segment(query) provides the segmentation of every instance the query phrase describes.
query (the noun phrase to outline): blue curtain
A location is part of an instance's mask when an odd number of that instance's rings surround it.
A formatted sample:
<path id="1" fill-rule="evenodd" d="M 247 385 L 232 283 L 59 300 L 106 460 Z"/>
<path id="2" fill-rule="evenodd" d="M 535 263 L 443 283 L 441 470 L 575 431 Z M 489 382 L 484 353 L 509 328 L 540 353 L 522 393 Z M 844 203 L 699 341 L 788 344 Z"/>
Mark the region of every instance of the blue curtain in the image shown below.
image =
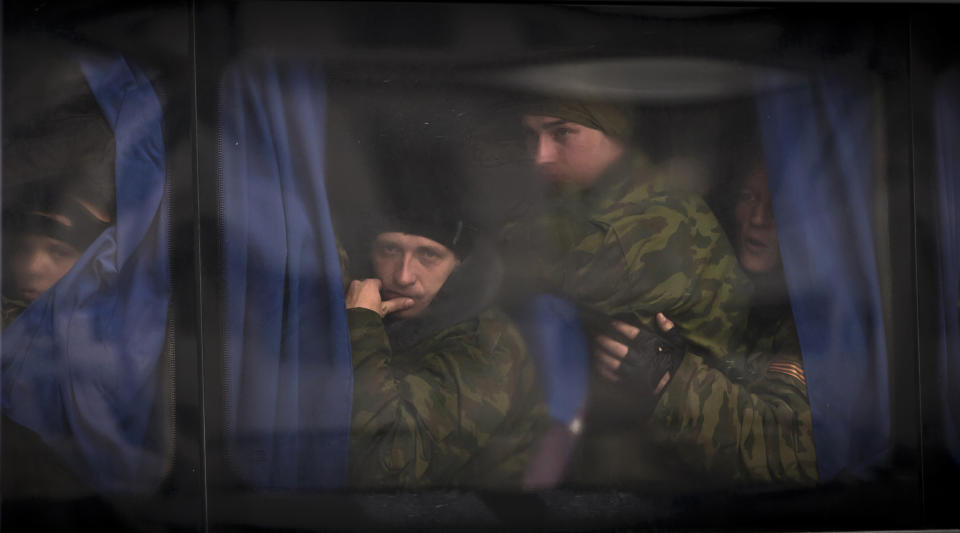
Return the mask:
<path id="1" fill-rule="evenodd" d="M 867 479 L 885 458 L 890 446 L 890 409 L 887 358 L 881 300 L 871 222 L 875 168 L 873 90 L 870 78 L 819 73 L 802 86 L 762 94 L 757 103 L 782 256 L 806 370 L 820 477 L 826 481 L 843 471 Z"/>
<path id="2" fill-rule="evenodd" d="M 512 314 L 526 341 L 529 350 L 537 364 L 539 378 L 543 386 L 549 414 L 554 424 L 540 437 L 524 475 L 524 485 L 530 488 L 542 490 L 554 488 L 562 480 L 576 443 L 577 435 L 568 429 L 576 417 L 582 413 L 588 392 L 590 351 L 575 305 L 559 296 L 540 294 L 521 304 Z"/>
<path id="3" fill-rule="evenodd" d="M 938 301 L 940 322 L 937 329 L 943 333 L 939 339 L 938 368 L 938 388 L 943 416 L 943 424 L 947 448 L 954 460 L 960 463 L 960 318 L 958 314 L 958 300 L 960 296 L 960 70 L 954 69 L 946 74 L 936 87 L 934 109 L 936 136 L 937 171 L 940 232 L 938 236 L 940 297 Z"/>
<path id="4" fill-rule="evenodd" d="M 77 60 L 115 136 L 117 220 L 85 250 L 73 268 L 56 284 L 35 301 L 2 334 L 2 403 L 5 413 L 16 422 L 38 433 L 90 486 L 107 491 L 146 490 L 157 486 L 171 461 L 166 420 L 156 405 L 165 374 L 161 363 L 166 333 L 170 280 L 167 250 L 168 213 L 165 192 L 165 159 L 161 106 L 147 78 L 120 57 L 83 56 Z"/>
<path id="5" fill-rule="evenodd" d="M 569 423 L 580 413 L 585 404 L 588 388 L 590 351 L 589 344 L 583 331 L 576 308 L 573 304 L 559 297 L 550 295 L 537 295 L 523 305 L 513 315 L 537 363 L 540 378 L 546 396 L 548 411 L 552 418 L 560 422 Z"/>
<path id="6" fill-rule="evenodd" d="M 266 59 L 235 66 L 224 76 L 221 95 L 221 133 L 224 259 L 226 432 L 228 457 L 234 469 L 249 483 L 264 489 L 335 488 L 344 484 L 352 397 L 352 367 L 343 288 L 324 180 L 325 114 L 325 86 L 322 74 L 303 65 Z"/>

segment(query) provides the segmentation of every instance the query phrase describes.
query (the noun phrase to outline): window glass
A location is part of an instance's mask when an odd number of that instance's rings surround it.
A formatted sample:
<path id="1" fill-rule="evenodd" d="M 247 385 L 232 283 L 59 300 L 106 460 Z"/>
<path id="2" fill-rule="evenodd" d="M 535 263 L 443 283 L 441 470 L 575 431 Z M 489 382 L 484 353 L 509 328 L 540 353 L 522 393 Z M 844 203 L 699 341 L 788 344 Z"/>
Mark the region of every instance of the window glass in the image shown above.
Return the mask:
<path id="1" fill-rule="evenodd" d="M 960 308 L 955 161 L 958 64 L 951 6 L 679 5 L 486 5 L 220 1 L 129 6 L 103 1 L 81 6 L 32 1 L 3 5 L 0 276 L 3 314 L 0 375 L 0 525 L 9 529 L 72 529 L 92 519 L 106 529 L 356 529 L 474 525 L 547 529 L 751 527 L 816 529 L 948 527 L 959 453 L 954 389 Z"/>
<path id="2" fill-rule="evenodd" d="M 960 220 L 956 217 L 960 206 L 956 163 L 953 159 L 953 148 L 957 141 L 958 102 L 955 95 L 958 87 L 958 71 L 953 68 L 942 74 L 934 91 L 934 118 L 936 142 L 936 188 L 938 231 L 936 236 L 939 264 L 936 280 L 938 301 L 935 310 L 935 321 L 938 329 L 936 366 L 940 381 L 937 402 L 939 408 L 934 411 L 940 415 L 931 423 L 939 430 L 932 433 L 938 437 L 934 445 L 948 456 L 949 472 L 954 472 L 960 456 L 960 446 L 955 385 L 960 377 L 957 367 L 960 345 L 960 248 Z"/>
<path id="3" fill-rule="evenodd" d="M 188 127 L 181 114 L 166 111 L 185 99 L 173 81 L 185 79 L 186 13 L 182 8 L 107 10 L 30 4 L 4 9 L 3 59 L 2 246 L 3 331 L 2 344 L 2 470 L 3 525 L 12 529 L 79 529 L 82 515 L 111 530 L 158 519 L 148 509 L 166 492 L 199 485 L 199 478 L 184 482 L 177 457 L 199 433 L 199 426 L 183 433 L 177 430 L 176 362 L 192 327 L 183 328 L 172 295 L 184 286 L 171 273 L 191 276 L 172 263 L 183 243 L 173 237 L 171 228 L 182 220 L 171 213 L 175 189 L 192 183 L 190 167 L 183 167 L 182 154 L 190 150 Z M 163 45 L 148 33 L 137 39 L 131 32 L 136 27 L 166 34 Z M 187 523 L 198 524 L 199 514 L 183 513 Z M 148 508 L 131 514 L 134 500 Z"/>
<path id="4" fill-rule="evenodd" d="M 924 480 L 929 520 L 931 524 L 946 524 L 952 521 L 950 499 L 944 496 L 958 473 L 958 425 L 956 396 L 957 364 L 960 347 L 958 314 L 960 273 L 958 266 L 958 207 L 957 170 L 953 147 L 957 141 L 958 103 L 957 99 L 959 59 L 956 52 L 956 37 L 936 11 L 921 11 L 912 19 L 912 27 L 923 30 L 925 37 L 918 40 L 912 51 L 913 63 L 911 74 L 914 89 L 913 106 L 917 117 L 916 168 L 916 211 L 918 278 L 918 330 L 922 400 L 924 468 L 929 474 Z"/>
<path id="5" fill-rule="evenodd" d="M 890 186 L 910 180 L 899 157 L 908 140 L 896 133 L 904 116 L 889 111 L 904 103 L 906 42 L 894 10 L 824 19 L 796 9 L 396 5 L 329 5 L 246 2 L 202 12 L 201 23 L 230 27 L 229 38 L 209 36 L 200 88 L 212 154 L 200 155 L 218 185 L 201 187 L 201 203 L 218 221 L 204 241 L 218 252 L 207 295 L 218 312 L 203 318 L 220 337 L 203 339 L 218 357 L 207 380 L 223 391 L 209 415 L 212 455 L 222 456 L 211 476 L 211 522 L 233 524 L 232 502 L 243 494 L 303 494 L 310 502 L 358 505 L 366 522 L 383 525 L 376 497 L 399 489 L 412 507 L 431 505 L 459 490 L 477 516 L 509 521 L 539 513 L 558 523 L 591 523 L 570 501 L 608 509 L 611 524 L 706 524 L 721 509 L 753 524 L 772 519 L 800 498 L 809 524 L 850 489 L 843 516 L 861 520 L 878 501 L 916 501 L 916 457 L 891 459 L 913 435 L 899 415 L 917 404 L 899 370 L 917 368 L 900 322 L 912 316 L 895 305 L 908 299 L 904 264 L 891 254 L 901 202 Z M 289 522 L 263 510 L 277 524 L 331 524 L 325 516 Z M 761 501 L 769 513 L 750 515 Z M 517 512 L 517 502 L 537 502 Z"/>

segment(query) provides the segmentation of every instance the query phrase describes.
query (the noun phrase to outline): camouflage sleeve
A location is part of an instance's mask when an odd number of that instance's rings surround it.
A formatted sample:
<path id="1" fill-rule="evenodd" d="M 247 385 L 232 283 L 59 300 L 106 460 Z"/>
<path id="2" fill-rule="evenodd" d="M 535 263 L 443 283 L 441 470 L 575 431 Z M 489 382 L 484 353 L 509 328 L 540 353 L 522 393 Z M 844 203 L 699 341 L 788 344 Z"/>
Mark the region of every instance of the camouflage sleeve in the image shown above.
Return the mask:
<path id="1" fill-rule="evenodd" d="M 6 329 L 26 308 L 29 305 L 25 302 L 8 298 L 4 295 L 2 298 L 2 329 Z"/>
<path id="2" fill-rule="evenodd" d="M 596 233 L 580 242 L 571 255 L 576 265 L 575 274 L 567 274 L 563 289 L 580 301 L 610 315 L 630 315 L 651 328 L 654 313 L 663 312 L 680 327 L 685 337 L 720 357 L 738 349 L 746 322 L 751 289 L 724 234 L 710 209 L 698 198 L 662 200 L 635 213 L 614 207 L 605 217 L 605 232 Z"/>
<path id="3" fill-rule="evenodd" d="M 353 484 L 360 487 L 387 488 L 464 484 L 519 485 L 535 418 L 530 399 L 534 379 L 520 338 L 507 334 L 487 344 L 466 330 L 456 330 L 430 345 L 430 351 L 404 361 L 395 360 L 381 319 L 375 312 L 353 308 L 348 311 L 354 366 L 354 406 L 352 419 L 350 473 Z"/>
<path id="4" fill-rule="evenodd" d="M 741 384 L 733 381 L 721 371 L 708 365 L 701 357 L 688 353 L 662 395 L 653 415 L 657 441 L 675 449 L 680 457 L 694 469 L 708 474 L 708 478 L 746 482 L 774 482 L 807 485 L 814 484 L 818 478 L 811 415 L 798 342 L 795 346 L 781 345 L 777 351 L 751 355 L 751 365 L 756 369 L 754 375 Z"/>
<path id="5" fill-rule="evenodd" d="M 543 214 L 509 222 L 501 230 L 498 239 L 499 253 L 507 266 L 501 290 L 502 297 L 505 301 L 522 300 L 537 292 L 548 292 L 559 289 L 556 282 L 556 267 L 562 263 L 562 257 L 559 233 L 565 233 L 566 221 L 557 217 Z"/>

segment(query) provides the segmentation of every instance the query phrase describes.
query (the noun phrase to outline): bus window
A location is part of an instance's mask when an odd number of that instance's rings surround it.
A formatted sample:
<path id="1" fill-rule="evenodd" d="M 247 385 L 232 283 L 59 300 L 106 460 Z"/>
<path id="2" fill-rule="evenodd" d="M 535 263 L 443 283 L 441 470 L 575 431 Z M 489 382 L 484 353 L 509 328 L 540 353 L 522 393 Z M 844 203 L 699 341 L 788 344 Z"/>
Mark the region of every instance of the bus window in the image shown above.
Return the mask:
<path id="1" fill-rule="evenodd" d="M 898 23 L 886 14 L 867 20 L 842 18 L 826 29 L 793 11 L 546 7 L 352 6 L 244 2 L 230 12 L 240 39 L 203 57 L 213 74 L 200 89 L 217 102 L 205 119 L 216 136 L 216 154 L 206 160 L 220 180 L 205 199 L 220 228 L 207 242 L 219 249 L 214 297 L 220 313 L 206 320 L 223 338 L 206 340 L 217 352 L 223 406 L 213 420 L 223 455 L 210 505 L 217 523 L 235 493 L 293 491 L 324 497 L 347 494 L 362 507 L 377 492 L 401 490 L 423 503 L 449 490 L 491 491 L 519 499 L 547 488 L 592 496 L 611 490 L 631 492 L 647 503 L 697 495 L 709 509 L 735 490 L 739 508 L 800 494 L 815 500 L 854 485 L 883 500 L 898 490 L 875 480 L 899 469 L 889 459 L 898 441 L 892 392 L 904 383 L 888 371 L 911 357 L 890 352 L 906 336 L 890 322 L 903 295 L 893 282 L 904 265 L 892 257 L 889 183 L 904 179 L 891 153 L 901 139 L 886 129 L 903 80 L 887 76 L 903 52 L 878 67 L 871 58 L 890 43 L 879 35 Z M 844 41 L 843 60 L 823 61 L 832 36 L 849 31 L 865 37 L 856 43 Z M 744 28 L 763 28 L 753 36 L 770 47 L 717 44 Z M 622 518 L 650 523 L 663 515 L 636 516 L 624 508 Z M 557 499 L 547 515 L 565 516 Z M 478 44 L 496 34 L 496 50 Z M 685 35 L 670 43 L 653 36 Z"/>
<path id="2" fill-rule="evenodd" d="M 184 285 L 173 278 L 173 258 L 182 258 L 182 243 L 170 235 L 179 218 L 170 214 L 176 184 L 193 182 L 176 155 L 189 146 L 188 129 L 166 112 L 166 105 L 184 98 L 167 84 L 176 78 L 186 41 L 169 40 L 162 54 L 129 37 L 130 21 L 106 29 L 100 25 L 106 15 L 77 6 L 5 6 L 3 43 L 2 168 L 2 285 L 3 307 L 2 417 L 0 487 L 4 528 L 78 530 L 85 516 L 108 529 L 124 529 L 152 519 L 130 515 L 130 501 L 155 502 L 163 491 L 175 491 L 182 481 L 174 475 L 177 449 L 186 448 L 184 434 L 177 435 L 175 363 L 179 342 L 190 333 L 179 327 L 173 293 Z M 174 30 L 180 22 L 176 8 L 148 11 L 127 10 L 126 15 L 156 14 L 159 18 L 143 27 Z"/>

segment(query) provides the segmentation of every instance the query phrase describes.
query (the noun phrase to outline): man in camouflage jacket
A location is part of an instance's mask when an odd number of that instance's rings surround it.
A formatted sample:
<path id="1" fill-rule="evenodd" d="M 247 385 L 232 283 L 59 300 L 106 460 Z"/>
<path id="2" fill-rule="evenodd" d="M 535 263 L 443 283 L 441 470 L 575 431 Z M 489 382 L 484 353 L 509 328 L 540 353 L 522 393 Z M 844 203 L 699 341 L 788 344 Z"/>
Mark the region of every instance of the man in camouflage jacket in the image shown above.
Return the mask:
<path id="1" fill-rule="evenodd" d="M 483 244 L 472 229 L 464 223 L 454 202 L 433 197 L 434 190 L 450 181 L 453 171 L 438 172 L 438 182 L 417 186 L 438 162 L 427 158 L 407 176 L 393 164 L 390 183 L 400 188 L 387 199 L 397 205 L 382 216 L 376 215 L 362 238 L 370 246 L 350 253 L 360 267 L 373 267 L 349 284 L 346 300 L 354 369 L 354 392 L 349 469 L 351 486 L 365 488 L 464 487 L 519 490 L 531 449 L 546 424 L 546 410 L 533 362 L 516 327 L 504 313 L 493 307 L 503 270 L 492 246 Z"/>
<path id="2" fill-rule="evenodd" d="M 630 114 L 611 105 L 548 101 L 527 108 L 523 120 L 537 172 L 554 184 L 551 205 L 541 217 L 508 228 L 503 242 L 515 268 L 535 272 L 542 290 L 563 293 L 581 305 L 594 334 L 608 333 L 613 317 L 621 321 L 623 348 L 633 340 L 633 355 L 612 380 L 594 380 L 584 425 L 585 433 L 570 474 L 570 483 L 609 486 L 666 486 L 679 489 L 702 488 L 714 483 L 722 487 L 736 482 L 810 481 L 797 467 L 799 451 L 788 446 L 798 440 L 796 419 L 810 416 L 805 397 L 763 393 L 748 382 L 744 333 L 752 288 L 715 216 L 699 196 L 675 190 L 649 170 L 642 157 L 629 152 Z M 676 325 L 669 338 L 661 338 L 653 330 L 656 313 L 665 313 Z"/>

